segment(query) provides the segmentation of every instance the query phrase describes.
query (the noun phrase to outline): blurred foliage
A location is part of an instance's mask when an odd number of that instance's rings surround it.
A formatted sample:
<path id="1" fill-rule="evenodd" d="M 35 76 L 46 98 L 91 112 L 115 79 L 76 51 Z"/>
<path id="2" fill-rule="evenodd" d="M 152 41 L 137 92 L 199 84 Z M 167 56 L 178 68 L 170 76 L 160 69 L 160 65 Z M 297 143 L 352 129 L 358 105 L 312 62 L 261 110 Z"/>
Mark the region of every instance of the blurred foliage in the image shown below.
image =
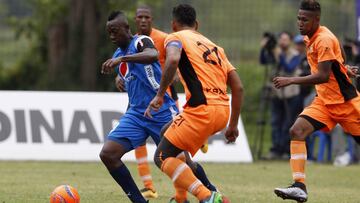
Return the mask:
<path id="1" fill-rule="evenodd" d="M 113 76 L 102 76 L 97 69 L 95 73 L 96 77 L 95 85 L 88 87 L 81 82 L 81 74 L 80 69 L 84 60 L 82 56 L 83 50 L 86 46 L 84 40 L 86 33 L 82 25 L 73 32 L 70 31 L 70 24 L 73 20 L 71 17 L 70 10 L 74 5 L 74 1 L 70 0 L 30 0 L 21 2 L 27 5 L 31 11 L 31 15 L 18 17 L 13 15 L 7 16 L 6 21 L 15 31 L 15 39 L 26 38 L 30 43 L 29 47 L 22 56 L 11 68 L 0 68 L 0 89 L 35 90 L 89 90 L 93 91 L 114 90 L 113 80 Z M 125 11 L 129 18 L 130 24 L 134 27 L 135 7 L 140 4 L 147 4 L 151 6 L 155 9 L 160 5 L 160 1 L 156 0 L 150 0 L 134 1 L 130 3 L 126 0 L 90 0 L 96 4 L 94 15 L 96 20 L 93 24 L 94 29 L 98 31 L 96 50 L 97 56 L 95 65 L 100 68 L 102 62 L 111 56 L 116 47 L 111 44 L 105 31 L 105 25 L 108 14 L 113 10 L 121 10 Z M 62 34 L 66 43 L 62 45 L 67 51 L 69 46 L 75 47 L 75 54 L 73 53 L 69 56 L 64 57 L 64 66 L 57 72 L 56 77 L 49 76 L 50 68 L 49 61 L 51 49 L 49 35 L 54 26 L 64 27 Z M 4 1 L 0 5 L 0 15 L 5 14 L 7 10 L 4 6 L 16 3 L 18 1 L 10 2 L 12 1 L 1 0 Z M 84 1 L 83 7 L 90 1 Z M 75 46 L 70 44 L 75 41 Z M 69 41 L 72 38 L 77 40 Z M 88 12 L 85 8 L 84 12 Z"/>
<path id="2" fill-rule="evenodd" d="M 31 42 L 29 47 L 21 58 L 15 64 L 14 68 L 2 70 L 7 72 L 1 74 L 2 77 L 0 81 L 1 89 L 10 89 L 33 90 L 47 89 L 47 52 L 47 28 L 57 21 L 57 20 L 66 16 L 67 7 L 68 0 L 61 1 L 51 0 L 30 0 L 24 3 L 29 5 L 33 11 L 31 16 L 18 18 L 18 17 L 11 16 L 7 18 L 7 23 L 15 29 L 15 34 L 16 40 L 23 36 Z"/>
<path id="3" fill-rule="evenodd" d="M 35 40 L 43 42 L 34 42 L 37 43 L 47 43 L 43 41 L 46 37 L 46 28 L 47 28 L 54 24 L 62 18 L 68 15 L 69 4 L 69 0 L 64 0 L 60 1 L 56 0 L 30 0 L 24 3 L 29 5 L 32 11 L 32 15 L 25 17 L 20 18 L 15 16 L 10 16 L 7 20 L 9 25 L 10 25 L 15 29 L 16 33 L 16 37 L 24 36 L 31 39 L 36 38 Z"/>
<path id="4" fill-rule="evenodd" d="M 88 35 L 80 25 L 76 31 L 71 31 L 71 9 L 75 7 L 76 2 L 85 0 L 0 0 L 0 16 L 4 16 L 7 23 L 14 28 L 18 46 L 14 47 L 6 43 L 10 37 L 1 39 L 2 35 L 7 32 L 1 32 L 0 40 L 4 46 L 0 47 L 0 56 L 4 56 L 0 61 L 5 67 L 0 69 L 0 89 L 68 90 L 86 90 L 103 91 L 114 90 L 113 83 L 113 76 L 103 76 L 96 70 L 89 69 L 95 77 L 95 85 L 90 88 L 83 84 L 83 73 L 81 69 L 84 62 L 83 55 L 85 43 L 84 39 Z M 259 50 L 259 42 L 264 31 L 271 31 L 275 33 L 285 30 L 296 33 L 296 17 L 299 0 L 244 0 L 240 1 L 234 0 L 220 1 L 210 0 L 131 0 L 88 0 L 89 3 L 96 2 L 96 8 L 94 29 L 98 31 L 96 52 L 96 60 L 93 64 L 99 69 L 102 62 L 112 55 L 115 48 L 108 39 L 105 29 L 106 16 L 113 10 L 124 10 L 128 16 L 131 27 L 134 33 L 134 18 L 136 6 L 143 3 L 148 4 L 153 8 L 155 26 L 170 33 L 171 8 L 178 3 L 191 3 L 197 9 L 198 19 L 200 23 L 200 31 L 224 48 L 231 61 L 235 64 L 239 64 L 244 81 L 249 77 L 249 83 L 253 82 L 251 75 L 255 75 L 255 70 L 246 67 L 250 64 L 256 64 Z M 354 37 L 355 33 L 354 0 L 337 0 L 331 1 L 319 0 L 323 6 L 322 23 L 334 31 L 341 39 L 345 36 Z M 73 51 L 63 58 L 64 63 L 56 73 L 56 77 L 50 76 L 51 70 L 49 43 L 49 32 L 55 27 L 63 24 L 64 33 L 65 49 L 69 49 L 69 38 L 75 37 L 77 43 Z M 8 67 L 8 60 L 19 54 L 23 55 Z M 257 91 L 252 84 L 246 90 L 252 92 Z M 8 50 L 9 54 L 1 55 Z M 251 96 L 257 98 L 257 94 Z M 24 38 L 27 42 L 23 43 Z"/>
<path id="5" fill-rule="evenodd" d="M 0 4 L 0 20 L 2 21 L 6 15 L 6 13 L 8 10 L 7 6 L 5 5 L 7 4 Z"/>

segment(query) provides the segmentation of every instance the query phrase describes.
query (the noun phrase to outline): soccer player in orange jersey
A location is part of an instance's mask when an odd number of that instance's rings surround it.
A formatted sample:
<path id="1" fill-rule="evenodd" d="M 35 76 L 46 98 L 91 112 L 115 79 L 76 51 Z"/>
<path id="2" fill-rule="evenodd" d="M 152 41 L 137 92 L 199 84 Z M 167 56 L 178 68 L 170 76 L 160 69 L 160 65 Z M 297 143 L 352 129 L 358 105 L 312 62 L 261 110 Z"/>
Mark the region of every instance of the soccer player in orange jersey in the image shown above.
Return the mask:
<path id="1" fill-rule="evenodd" d="M 164 42 L 167 34 L 152 27 L 152 16 L 151 9 L 144 5 L 137 8 L 136 13 L 135 19 L 137 30 L 137 34 L 149 36 L 154 42 L 154 44 L 159 54 L 159 62 L 163 70 L 165 58 Z M 144 188 L 140 190 L 145 198 L 157 198 L 158 196 L 153 183 L 152 178 L 150 171 L 150 167 L 147 160 L 147 152 L 146 143 L 143 145 L 135 149 L 135 155 L 137 160 L 138 166 L 138 171 L 142 181 L 144 185 Z M 177 96 L 175 91 L 170 91 L 170 87 L 167 92 L 172 96 L 175 102 L 177 100 Z"/>
<path id="2" fill-rule="evenodd" d="M 152 25 L 152 20 L 153 20 L 151 8 L 145 5 L 142 5 L 137 8 L 136 12 L 135 19 L 137 30 L 137 34 L 149 36 L 153 41 L 155 46 L 158 51 L 159 61 L 162 68 L 164 68 L 165 58 L 165 54 L 164 41 L 168 34 L 156 29 Z M 158 194 L 155 189 L 150 171 L 150 166 L 147 159 L 147 153 L 146 142 L 144 144 L 135 149 L 135 155 L 137 160 L 138 166 L 138 171 L 141 179 L 144 185 L 144 188 L 140 190 L 142 194 L 145 198 L 157 198 Z M 201 177 L 200 180 L 211 190 L 216 190 L 215 186 L 213 186 L 202 169 L 201 165 L 195 162 L 192 162 L 188 157 L 188 164 L 191 165 L 196 175 Z M 171 85 L 167 90 L 167 92 L 173 99 L 176 103 L 178 97 L 176 92 L 174 86 Z M 176 197 L 186 202 L 187 200 L 186 193 L 183 193 L 176 190 L 175 198 Z M 118 75 L 116 79 L 116 84 L 119 90 L 123 92 L 123 83 Z M 185 155 L 181 155 L 181 159 L 185 159 Z"/>
<path id="3" fill-rule="evenodd" d="M 273 80 L 275 87 L 280 88 L 293 84 L 314 84 L 317 92 L 317 95 L 311 105 L 305 108 L 293 125 L 290 130 L 291 140 L 291 157 L 290 162 L 294 184 L 286 188 L 276 188 L 274 191 L 278 196 L 284 199 L 291 199 L 300 202 L 306 202 L 308 197 L 305 184 L 305 165 L 307 157 L 305 138 L 313 132 L 317 130 L 330 130 L 338 123 L 341 125 L 345 132 L 353 136 L 356 142 L 360 144 L 360 98 L 359 94 L 351 82 L 348 75 L 354 75 L 345 66 L 339 41 L 336 37 L 329 29 L 324 26 L 320 26 L 321 6 L 316 0 L 302 0 L 298 14 L 298 26 L 301 34 L 305 36 L 304 40 L 307 48 L 307 58 L 311 68 L 311 75 L 302 77 L 277 77 Z"/>
<path id="4" fill-rule="evenodd" d="M 173 15 L 172 26 L 174 32 L 167 37 L 165 42 L 166 54 L 165 68 L 157 95 L 153 99 L 144 115 L 151 117 L 151 111 L 156 111 L 162 106 L 165 93 L 168 86 L 170 85 L 178 67 L 180 74 L 180 78 L 185 90 L 187 102 L 184 107 L 184 111 L 177 116 L 166 131 L 159 145 L 154 158 L 155 164 L 166 174 L 171 178 L 175 186 L 191 193 L 202 203 L 214 203 L 227 202 L 225 198 L 218 192 L 212 192 L 201 183 L 195 176 L 191 169 L 181 160 L 175 157 L 184 151 L 189 151 L 193 157 L 201 146 L 210 136 L 226 127 L 230 115 L 229 100 L 227 93 L 227 83 L 230 87 L 232 92 L 231 113 L 229 125 L 225 134 L 226 139 L 230 142 L 234 142 L 238 135 L 238 130 L 237 126 L 243 97 L 241 81 L 235 69 L 230 63 L 225 55 L 224 50 L 196 31 L 198 26 L 195 9 L 189 5 L 185 4 L 180 4 L 173 9 Z"/>

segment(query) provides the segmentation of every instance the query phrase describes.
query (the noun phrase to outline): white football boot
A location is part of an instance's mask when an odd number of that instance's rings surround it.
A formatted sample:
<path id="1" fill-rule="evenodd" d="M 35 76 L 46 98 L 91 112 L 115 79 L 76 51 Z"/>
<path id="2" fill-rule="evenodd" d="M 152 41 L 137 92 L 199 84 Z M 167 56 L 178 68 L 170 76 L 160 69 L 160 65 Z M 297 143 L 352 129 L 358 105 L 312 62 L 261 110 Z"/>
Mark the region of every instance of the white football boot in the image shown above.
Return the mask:
<path id="1" fill-rule="evenodd" d="M 275 188 L 274 192 L 275 194 L 283 199 L 289 199 L 294 200 L 298 202 L 306 202 L 308 198 L 306 187 L 303 183 L 297 182 L 286 188 Z"/>

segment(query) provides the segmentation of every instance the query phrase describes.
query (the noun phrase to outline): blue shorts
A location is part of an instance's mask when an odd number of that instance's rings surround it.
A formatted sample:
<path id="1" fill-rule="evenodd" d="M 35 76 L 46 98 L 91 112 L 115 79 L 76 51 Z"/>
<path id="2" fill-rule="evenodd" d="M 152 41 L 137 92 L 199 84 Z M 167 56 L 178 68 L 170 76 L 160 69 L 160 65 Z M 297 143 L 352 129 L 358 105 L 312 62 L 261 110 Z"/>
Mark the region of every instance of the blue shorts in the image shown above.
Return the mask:
<path id="1" fill-rule="evenodd" d="M 152 118 L 147 118 L 143 115 L 140 114 L 126 113 L 121 117 L 119 123 L 108 135 L 107 139 L 118 143 L 122 145 L 127 152 L 138 147 L 146 143 L 147 139 L 150 135 L 157 146 L 160 141 L 160 134 L 162 127 L 170 121 L 171 121 L 173 117 L 177 112 L 175 107 L 176 110 L 166 110 L 158 114 Z"/>

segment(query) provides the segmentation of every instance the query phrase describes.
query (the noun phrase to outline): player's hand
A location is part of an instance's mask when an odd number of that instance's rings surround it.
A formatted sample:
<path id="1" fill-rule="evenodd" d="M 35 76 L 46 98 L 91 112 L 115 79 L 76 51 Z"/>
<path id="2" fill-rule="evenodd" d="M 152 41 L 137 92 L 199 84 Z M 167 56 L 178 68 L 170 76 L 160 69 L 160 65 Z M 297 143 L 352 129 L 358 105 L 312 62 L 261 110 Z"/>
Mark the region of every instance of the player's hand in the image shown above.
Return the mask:
<path id="1" fill-rule="evenodd" d="M 121 92 L 125 92 L 126 91 L 125 88 L 125 81 L 119 76 L 118 75 L 115 79 L 115 85 L 117 89 Z"/>
<path id="2" fill-rule="evenodd" d="M 112 73 L 115 66 L 120 64 L 122 59 L 120 58 L 122 57 L 116 57 L 118 58 L 114 58 L 106 60 L 102 65 L 101 73 L 104 74 L 108 74 Z"/>
<path id="3" fill-rule="evenodd" d="M 275 77 L 273 80 L 273 82 L 275 86 L 275 87 L 279 89 L 280 88 L 285 87 L 293 83 L 292 82 L 292 81 L 290 77 Z"/>
<path id="4" fill-rule="evenodd" d="M 347 73 L 349 77 L 354 77 L 352 78 L 359 77 L 360 77 L 360 68 L 358 66 L 354 66 L 346 65 L 347 69 Z"/>
<path id="5" fill-rule="evenodd" d="M 157 111 L 160 109 L 164 101 L 163 97 L 161 96 L 156 95 L 150 103 L 145 112 L 144 115 L 146 117 L 152 118 L 151 112 L 152 110 Z"/>
<path id="6" fill-rule="evenodd" d="M 225 135 L 226 140 L 227 138 L 227 143 L 234 143 L 236 140 L 239 134 L 237 126 L 233 127 L 229 126 L 228 127 L 226 130 Z"/>

